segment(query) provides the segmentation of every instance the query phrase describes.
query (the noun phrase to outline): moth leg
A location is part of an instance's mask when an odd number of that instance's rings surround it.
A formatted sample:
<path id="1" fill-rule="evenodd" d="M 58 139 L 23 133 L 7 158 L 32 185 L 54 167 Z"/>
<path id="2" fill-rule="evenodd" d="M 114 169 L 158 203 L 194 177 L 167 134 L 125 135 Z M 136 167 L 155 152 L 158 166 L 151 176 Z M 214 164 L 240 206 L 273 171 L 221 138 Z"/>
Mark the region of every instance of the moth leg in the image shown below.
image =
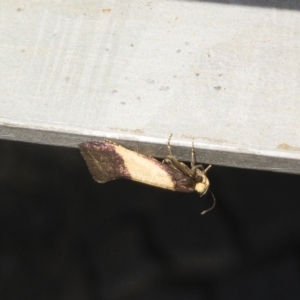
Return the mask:
<path id="1" fill-rule="evenodd" d="M 209 167 L 208 165 L 204 171 L 205 174 L 212 166 L 213 165 L 209 165 Z"/>
<path id="2" fill-rule="evenodd" d="M 165 164 L 171 165 L 172 163 L 170 159 L 166 158 L 162 161 L 164 165 Z"/>
<path id="3" fill-rule="evenodd" d="M 210 169 L 212 165 L 209 165 L 205 170 L 203 166 L 204 165 L 196 165 L 191 168 L 191 169 L 193 173 L 194 174 L 195 174 L 197 169 L 199 169 L 203 174 L 207 174 L 205 173 Z"/>
<path id="4" fill-rule="evenodd" d="M 170 160 L 174 158 L 174 157 L 172 153 L 170 142 L 172 135 L 171 133 L 168 139 L 167 148 L 168 146 L 168 151 L 169 155 L 162 161 L 164 164 L 172 165 L 172 160 Z"/>
<path id="5" fill-rule="evenodd" d="M 171 133 L 168 139 L 168 143 L 167 147 L 168 147 L 169 156 L 173 156 L 171 148 L 170 142 L 172 135 Z"/>
<path id="6" fill-rule="evenodd" d="M 190 174 L 191 172 L 192 176 L 196 176 L 196 170 L 198 169 L 203 172 L 204 170 L 204 174 L 205 173 L 204 169 L 202 165 L 196 165 L 195 151 L 194 146 L 194 140 L 192 143 L 191 160 L 191 167 Z"/>
<path id="7" fill-rule="evenodd" d="M 163 161 L 172 167 L 176 169 L 181 171 L 184 174 L 188 176 L 191 176 L 190 170 L 184 163 L 180 162 L 173 156 L 169 156 Z"/>
<path id="8" fill-rule="evenodd" d="M 106 142 L 114 145 L 118 145 L 118 144 L 110 140 L 106 139 L 103 140 Z"/>
<path id="9" fill-rule="evenodd" d="M 191 157 L 191 167 L 193 170 L 193 166 L 194 167 L 196 163 L 195 156 L 194 145 L 194 141 L 192 142 Z"/>
<path id="10" fill-rule="evenodd" d="M 191 172 L 192 176 L 195 176 L 196 175 L 196 171 L 197 169 L 201 169 L 201 172 L 203 169 L 202 165 L 196 165 L 195 151 L 194 146 L 194 139 L 192 143 L 191 156 Z"/>
<path id="11" fill-rule="evenodd" d="M 191 161 L 191 172 L 193 175 L 194 177 L 196 174 L 196 170 L 198 169 L 204 173 L 205 175 L 206 173 L 212 166 L 212 165 L 207 166 L 205 170 L 203 166 L 204 165 L 196 165 L 195 153 L 194 146 L 194 140 L 192 144 Z"/>
<path id="12" fill-rule="evenodd" d="M 190 177 L 193 177 L 193 171 L 187 166 L 183 163 L 177 160 L 177 159 L 172 153 L 170 142 L 172 135 L 173 134 L 171 134 L 168 140 L 168 148 L 169 154 L 165 160 L 164 159 L 164 163 L 166 163 L 173 167 L 174 168 L 179 170 L 184 174 Z"/>

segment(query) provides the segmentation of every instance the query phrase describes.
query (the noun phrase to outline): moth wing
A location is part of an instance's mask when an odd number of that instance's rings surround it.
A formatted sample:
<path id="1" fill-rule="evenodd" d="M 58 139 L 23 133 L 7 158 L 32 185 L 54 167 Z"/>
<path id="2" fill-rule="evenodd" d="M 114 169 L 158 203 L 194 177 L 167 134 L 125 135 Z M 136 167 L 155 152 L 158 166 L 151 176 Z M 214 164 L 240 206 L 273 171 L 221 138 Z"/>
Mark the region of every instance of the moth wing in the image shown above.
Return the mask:
<path id="1" fill-rule="evenodd" d="M 116 146 L 111 142 L 106 141 L 104 142 L 86 142 L 79 145 L 80 150 L 83 157 L 87 164 L 89 170 L 93 177 L 96 182 L 102 183 L 119 178 L 125 178 L 130 179 L 130 175 L 124 166 L 124 160 L 116 151 Z"/>
<path id="2" fill-rule="evenodd" d="M 87 142 L 79 145 L 82 154 L 87 164 L 89 170 L 96 182 L 102 183 L 119 178 L 124 178 L 155 186 L 162 188 L 183 192 L 190 192 L 194 191 L 195 182 L 179 170 L 170 165 L 164 164 L 155 159 L 127 149 L 110 141 L 106 141 L 102 142 Z"/>

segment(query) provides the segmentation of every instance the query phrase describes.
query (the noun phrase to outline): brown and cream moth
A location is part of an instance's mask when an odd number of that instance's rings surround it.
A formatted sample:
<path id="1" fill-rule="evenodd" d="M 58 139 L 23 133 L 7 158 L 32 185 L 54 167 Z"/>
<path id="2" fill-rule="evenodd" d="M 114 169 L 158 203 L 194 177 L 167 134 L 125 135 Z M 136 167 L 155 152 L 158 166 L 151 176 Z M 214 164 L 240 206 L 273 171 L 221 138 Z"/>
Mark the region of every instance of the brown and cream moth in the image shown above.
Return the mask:
<path id="1" fill-rule="evenodd" d="M 209 190 L 209 181 L 206 174 L 211 165 L 204 169 L 203 165 L 196 165 L 194 150 L 194 144 L 192 148 L 192 153 L 191 168 L 176 159 L 172 153 L 170 143 L 171 135 L 168 141 L 168 147 L 169 155 L 161 162 L 155 159 L 127 149 L 111 141 L 107 140 L 100 142 L 93 141 L 89 142 L 85 142 L 79 145 L 81 153 L 87 164 L 89 170 L 95 181 L 102 183 L 119 178 L 123 178 L 170 190 L 188 193 L 196 191 L 202 196 Z M 212 193 L 214 202 L 211 208 L 202 212 L 202 215 L 215 207 L 215 199 Z"/>

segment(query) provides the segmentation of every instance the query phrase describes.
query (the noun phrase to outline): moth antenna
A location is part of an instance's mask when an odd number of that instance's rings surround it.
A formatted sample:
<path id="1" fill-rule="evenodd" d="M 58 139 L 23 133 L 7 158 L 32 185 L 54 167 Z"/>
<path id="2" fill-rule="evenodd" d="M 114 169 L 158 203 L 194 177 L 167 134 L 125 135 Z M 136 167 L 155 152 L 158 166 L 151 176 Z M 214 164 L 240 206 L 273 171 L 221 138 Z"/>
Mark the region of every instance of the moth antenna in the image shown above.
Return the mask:
<path id="1" fill-rule="evenodd" d="M 211 191 L 209 191 L 212 197 L 213 201 L 213 205 L 208 209 L 201 212 L 201 215 L 203 215 L 212 210 L 212 208 L 213 210 L 216 204 L 216 199 L 214 195 Z"/>

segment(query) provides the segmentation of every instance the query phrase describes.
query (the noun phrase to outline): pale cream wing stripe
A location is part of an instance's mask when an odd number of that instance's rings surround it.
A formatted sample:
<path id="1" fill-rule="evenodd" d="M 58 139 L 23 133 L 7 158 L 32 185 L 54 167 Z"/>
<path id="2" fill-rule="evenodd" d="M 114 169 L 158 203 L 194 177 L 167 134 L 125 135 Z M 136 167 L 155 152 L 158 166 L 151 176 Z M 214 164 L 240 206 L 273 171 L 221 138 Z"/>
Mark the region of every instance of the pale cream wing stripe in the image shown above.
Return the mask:
<path id="1" fill-rule="evenodd" d="M 159 162 L 151 158 L 145 156 L 133 151 L 131 151 L 119 145 L 114 144 L 116 152 L 123 158 L 124 164 L 130 175 L 131 179 L 136 181 L 166 189 L 175 190 L 174 186 L 174 182 L 172 180 L 171 176 L 161 167 Z"/>

